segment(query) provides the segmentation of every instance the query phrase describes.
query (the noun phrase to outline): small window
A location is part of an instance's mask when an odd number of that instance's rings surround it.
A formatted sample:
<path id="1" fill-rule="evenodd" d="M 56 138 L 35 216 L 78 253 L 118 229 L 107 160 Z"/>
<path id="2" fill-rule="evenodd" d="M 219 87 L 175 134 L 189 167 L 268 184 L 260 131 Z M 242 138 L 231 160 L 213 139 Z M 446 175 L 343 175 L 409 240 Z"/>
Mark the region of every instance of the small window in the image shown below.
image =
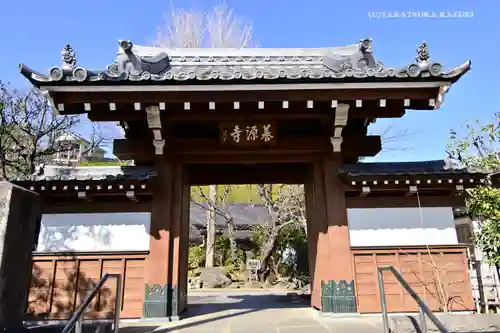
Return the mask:
<path id="1" fill-rule="evenodd" d="M 456 228 L 458 242 L 464 244 L 472 244 L 473 241 L 472 232 L 471 228 L 469 224 L 465 224 L 461 225 L 457 225 Z"/>
<path id="2" fill-rule="evenodd" d="M 71 170 L 69 169 L 58 169 L 58 175 L 63 176 L 69 176 L 71 174 Z"/>

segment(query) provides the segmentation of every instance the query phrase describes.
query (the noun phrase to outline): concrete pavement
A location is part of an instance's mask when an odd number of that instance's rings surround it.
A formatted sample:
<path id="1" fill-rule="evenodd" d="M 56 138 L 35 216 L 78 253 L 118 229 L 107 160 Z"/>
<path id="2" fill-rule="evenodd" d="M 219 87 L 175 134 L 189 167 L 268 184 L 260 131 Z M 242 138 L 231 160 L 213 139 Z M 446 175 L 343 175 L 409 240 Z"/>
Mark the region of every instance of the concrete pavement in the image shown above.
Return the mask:
<path id="1" fill-rule="evenodd" d="M 175 332 L 190 333 L 205 333 L 214 332 L 237 333 L 257 332 L 268 333 L 285 333 L 308 332 L 328 333 L 332 332 L 355 333 L 377 333 L 381 332 L 378 319 L 357 317 L 349 318 L 322 318 L 310 306 L 309 300 L 282 292 L 256 291 L 224 291 L 220 290 L 213 292 L 192 292 L 189 296 L 189 308 L 186 319 L 171 323 L 150 321 L 146 322 L 128 323 L 124 322 L 121 329 L 121 333 L 141 333 L 151 331 L 158 333 L 171 333 Z"/>

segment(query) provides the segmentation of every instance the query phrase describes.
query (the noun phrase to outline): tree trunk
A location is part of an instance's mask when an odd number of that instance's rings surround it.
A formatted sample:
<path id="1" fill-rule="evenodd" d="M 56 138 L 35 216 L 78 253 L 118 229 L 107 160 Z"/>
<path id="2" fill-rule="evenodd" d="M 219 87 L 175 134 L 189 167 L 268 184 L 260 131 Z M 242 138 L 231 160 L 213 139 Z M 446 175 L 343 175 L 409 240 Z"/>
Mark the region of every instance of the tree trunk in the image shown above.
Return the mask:
<path id="1" fill-rule="evenodd" d="M 218 185 L 210 185 L 209 189 L 208 208 L 206 212 L 207 222 L 206 250 L 205 267 L 213 267 L 214 265 L 215 252 L 216 230 L 216 217 L 217 197 L 217 193 Z"/>
<path id="2" fill-rule="evenodd" d="M 228 214 L 230 213 L 226 213 L 226 220 L 228 233 L 228 237 L 230 245 L 230 261 L 234 263 L 236 261 L 237 257 L 237 246 L 234 234 L 234 222 L 233 218 Z"/>
<path id="3" fill-rule="evenodd" d="M 271 231 L 269 237 L 263 245 L 260 250 L 261 256 L 261 261 L 260 265 L 261 269 L 259 275 L 259 280 L 264 281 L 267 276 L 269 272 L 269 260 L 276 246 L 276 242 L 279 234 L 279 227 L 274 227 Z"/>

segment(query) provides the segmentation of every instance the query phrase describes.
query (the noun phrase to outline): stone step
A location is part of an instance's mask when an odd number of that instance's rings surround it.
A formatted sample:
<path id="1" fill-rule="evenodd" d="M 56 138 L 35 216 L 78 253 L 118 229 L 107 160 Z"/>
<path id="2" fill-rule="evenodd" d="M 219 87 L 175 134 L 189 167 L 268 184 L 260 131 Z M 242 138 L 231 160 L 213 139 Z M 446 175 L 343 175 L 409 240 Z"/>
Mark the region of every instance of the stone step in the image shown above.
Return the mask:
<path id="1" fill-rule="evenodd" d="M 64 328 L 67 322 L 59 322 L 59 323 L 36 325 L 27 325 L 26 327 L 29 333 L 60 333 Z M 82 333 L 112 333 L 112 324 L 108 321 L 102 321 L 100 322 L 95 322 L 88 323 L 84 322 L 82 326 Z"/>
<path id="2" fill-rule="evenodd" d="M 450 332 L 500 332 L 500 316 L 496 314 L 435 314 Z M 409 315 L 407 316 L 394 316 L 390 318 L 390 325 L 392 330 L 397 333 L 408 333 L 418 331 L 420 328 L 420 319 L 418 315 Z M 428 332 L 440 332 L 427 316 L 426 320 Z"/>
<path id="3" fill-rule="evenodd" d="M 270 333 L 297 333 L 301 332 L 330 333 L 336 332 L 347 333 L 384 333 L 382 316 L 378 314 L 369 315 L 339 316 L 321 316 L 306 309 L 285 310 L 278 309 L 270 311 L 231 311 L 227 313 L 217 313 L 189 318 L 178 322 L 170 322 L 159 320 L 137 320 L 133 321 L 123 320 L 120 326 L 120 333 L 147 333 L 156 331 L 165 332 L 202 333 L 206 333 L 224 328 L 226 332 L 251 333 L 257 332 Z M 471 333 L 500 332 L 500 316 L 495 314 L 436 314 L 450 332 L 463 332 Z M 392 333 L 421 333 L 419 315 L 390 315 L 389 321 Z M 111 321 L 101 321 L 85 322 L 83 328 L 83 333 L 113 333 Z M 52 324 L 33 326 L 29 327 L 30 333 L 60 333 L 65 323 Z M 429 333 L 440 332 L 428 319 L 427 324 Z"/>

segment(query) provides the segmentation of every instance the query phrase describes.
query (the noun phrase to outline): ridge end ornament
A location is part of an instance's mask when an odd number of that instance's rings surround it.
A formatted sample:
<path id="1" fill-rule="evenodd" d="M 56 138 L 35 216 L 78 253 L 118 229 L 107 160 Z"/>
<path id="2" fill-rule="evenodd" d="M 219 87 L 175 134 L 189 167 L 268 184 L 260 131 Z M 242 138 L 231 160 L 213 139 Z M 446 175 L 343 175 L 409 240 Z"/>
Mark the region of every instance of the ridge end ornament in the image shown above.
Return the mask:
<path id="1" fill-rule="evenodd" d="M 424 40 L 418 47 L 417 50 L 417 55 L 415 58 L 418 64 L 426 62 L 430 59 L 430 55 L 428 45 Z"/>
<path id="2" fill-rule="evenodd" d="M 118 43 L 119 43 L 119 47 L 126 53 L 130 53 L 132 51 L 133 43 L 129 40 L 119 40 Z"/>
<path id="3" fill-rule="evenodd" d="M 419 77 L 440 76 L 443 72 L 442 65 L 438 63 L 432 63 L 431 60 L 429 49 L 427 42 L 423 41 L 417 48 L 417 54 L 415 58 L 417 64 L 410 64 L 407 68 L 407 72 L 408 76 L 413 77 Z"/>
<path id="4" fill-rule="evenodd" d="M 108 66 L 108 73 L 111 77 L 127 79 L 131 79 L 135 81 L 148 81 L 154 76 L 163 75 L 170 70 L 170 57 L 164 51 L 153 55 L 147 54 L 141 54 L 140 46 L 136 48 L 130 40 L 119 40 L 118 43 L 119 44 L 118 55 L 113 63 Z"/>
<path id="5" fill-rule="evenodd" d="M 361 38 L 359 44 L 359 50 L 363 53 L 371 53 L 372 51 L 372 39 L 370 38 Z"/>
<path id="6" fill-rule="evenodd" d="M 77 63 L 76 54 L 74 50 L 69 43 L 65 45 L 61 51 L 61 58 L 62 68 L 66 70 L 73 70 L 76 66 Z"/>

